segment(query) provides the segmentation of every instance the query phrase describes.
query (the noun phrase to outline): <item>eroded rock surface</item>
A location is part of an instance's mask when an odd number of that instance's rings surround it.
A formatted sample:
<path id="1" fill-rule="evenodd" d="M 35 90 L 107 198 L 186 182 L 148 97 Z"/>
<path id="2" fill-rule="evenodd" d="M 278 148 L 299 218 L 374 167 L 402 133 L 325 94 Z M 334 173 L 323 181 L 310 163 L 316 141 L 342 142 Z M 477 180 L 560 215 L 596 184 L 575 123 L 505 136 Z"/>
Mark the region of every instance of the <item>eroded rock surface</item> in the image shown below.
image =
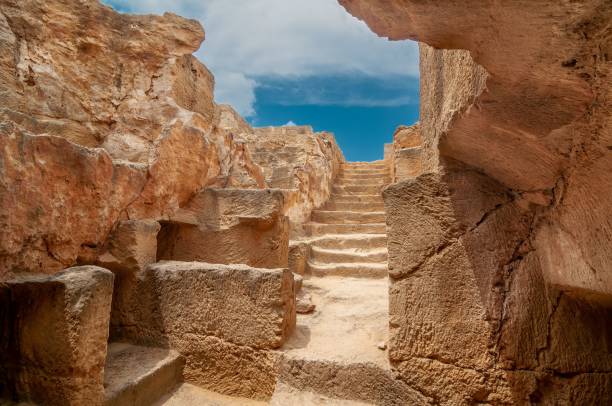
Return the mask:
<path id="1" fill-rule="evenodd" d="M 610 299 L 612 295 L 610 245 L 612 241 L 610 182 L 602 177 L 611 170 L 610 59 L 612 6 L 607 1 L 567 2 L 506 2 L 494 5 L 476 1 L 421 1 L 339 0 L 352 14 L 364 19 L 377 34 L 392 38 L 421 40 L 421 131 L 423 139 L 423 175 L 391 186 L 385 192 L 389 238 L 389 266 L 394 279 L 390 296 L 391 337 L 389 350 L 397 372 L 407 382 L 442 404 L 465 404 L 471 402 L 569 404 L 609 403 L 612 398 L 610 356 L 604 349 L 610 345 Z"/>
<path id="2" fill-rule="evenodd" d="M 9 230 L 0 241 L 0 266 L 2 278 L 15 271 L 55 272 L 78 261 L 82 255 L 87 264 L 104 242 L 115 222 L 122 217 L 161 219 L 172 213 L 205 186 L 264 187 L 261 170 L 249 161 L 249 154 L 242 144 L 235 144 L 232 133 L 218 126 L 215 120 L 217 107 L 213 101 L 214 81 L 209 71 L 191 55 L 199 46 L 205 35 L 198 22 L 169 14 L 162 16 L 133 16 L 119 14 L 95 1 L 69 2 L 55 0 L 42 3 L 35 1 L 7 1 L 0 3 L 0 78 L 2 133 L 2 228 Z"/>
<path id="3" fill-rule="evenodd" d="M 280 347 L 288 338 L 295 326 L 296 316 L 293 274 L 288 269 L 259 269 L 241 265 L 218 265 L 194 262 L 166 261 L 149 266 L 145 272 L 139 275 L 128 295 L 115 305 L 111 327 L 113 339 L 171 348 L 183 355 L 186 361 L 184 373 L 185 380 L 218 392 L 260 399 L 269 398 L 273 392 L 277 373 L 276 363 L 279 356 L 270 350 Z"/>
<path id="4" fill-rule="evenodd" d="M 333 182 L 340 169 L 341 164 L 345 162 L 344 156 L 335 141 L 333 134 L 326 132 L 315 133 L 310 126 L 289 126 L 285 127 L 276 127 L 256 128 L 248 143 L 253 155 L 253 159 L 263 168 L 266 183 L 269 187 L 276 188 L 294 190 L 294 198 L 288 209 L 287 214 L 294 225 L 298 227 L 309 219 L 311 211 L 323 205 L 331 195 Z M 294 232 L 299 233 L 299 229 Z"/>
<path id="5" fill-rule="evenodd" d="M 277 189 L 250 190 L 246 189 L 227 189 L 207 189 L 195 195 L 184 208 L 179 211 L 175 222 L 165 222 L 158 237 L 158 259 L 163 260 L 196 261 L 225 264 L 246 264 L 251 266 L 273 268 L 288 266 L 289 220 L 285 214 L 287 210 L 287 194 Z"/>
<path id="6" fill-rule="evenodd" d="M 23 276 L 0 284 L 0 324 L 2 331 L 0 338 L 0 397 L 7 399 L 18 399 L 46 405 L 101 405 L 104 399 L 104 368 L 108 336 L 108 330 L 113 284 L 113 275 L 110 271 L 93 266 L 71 268 L 52 276 Z"/>

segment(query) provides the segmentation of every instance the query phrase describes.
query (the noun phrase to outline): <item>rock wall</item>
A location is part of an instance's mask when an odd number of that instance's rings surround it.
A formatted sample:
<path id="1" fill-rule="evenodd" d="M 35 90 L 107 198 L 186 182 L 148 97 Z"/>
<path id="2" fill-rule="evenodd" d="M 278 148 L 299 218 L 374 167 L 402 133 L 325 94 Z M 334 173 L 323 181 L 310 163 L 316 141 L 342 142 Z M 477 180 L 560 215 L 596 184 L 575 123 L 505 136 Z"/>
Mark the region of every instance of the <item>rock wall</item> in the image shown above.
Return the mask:
<path id="1" fill-rule="evenodd" d="M 245 144 L 251 152 L 252 160 L 262 168 L 266 185 L 271 188 L 276 188 L 288 191 L 287 198 L 287 214 L 291 221 L 293 235 L 302 234 L 301 225 L 309 220 L 312 210 L 321 206 L 330 197 L 333 181 L 340 169 L 340 165 L 346 161 L 343 154 L 336 142 L 333 134 L 328 132 L 314 132 L 311 126 L 293 126 L 253 128 L 247 123 L 229 106 L 219 106 L 219 118 L 220 126 L 235 134 L 235 139 Z"/>
<path id="2" fill-rule="evenodd" d="M 198 261 L 219 264 L 243 264 L 263 268 L 280 268 L 288 266 L 289 235 L 289 221 L 286 215 L 286 194 L 277 189 L 254 190 L 234 189 L 207 189 L 195 195 L 186 206 L 179 211 L 180 221 L 163 223 L 161 232 L 158 236 L 157 260 Z"/>
<path id="3" fill-rule="evenodd" d="M 268 137 L 257 138 L 254 130 L 229 107 L 216 105 L 213 100 L 214 77 L 192 54 L 204 39 L 204 31 L 198 22 L 167 13 L 162 16 L 136 16 L 120 14 L 94 0 L 25 1 L 7 0 L 0 3 L 0 224 L 5 232 L 0 235 L 0 281 L 20 272 L 53 273 L 72 265 L 96 263 L 105 250 L 109 236 L 121 220 L 168 220 L 198 192 L 208 187 L 257 189 L 274 186 L 277 181 L 263 175 L 278 170 L 278 163 L 270 159 L 252 160 L 249 148 L 257 149 L 260 142 L 270 147 Z M 308 217 L 311 209 L 325 200 L 337 163 L 343 159 L 331 134 L 301 134 L 290 139 L 276 138 L 278 151 L 285 149 L 285 161 L 295 163 L 293 190 L 291 218 L 295 223 Z M 315 167 L 314 176 L 305 174 Z"/>
<path id="4" fill-rule="evenodd" d="M 390 166 L 391 177 L 393 182 L 397 182 L 414 178 L 424 172 L 424 167 L 431 167 L 433 162 L 437 162 L 437 155 L 434 148 L 430 146 L 424 147 L 419 123 L 411 126 L 401 126 L 397 128 L 393 136 L 393 143 L 389 144 L 389 152 L 385 158 Z M 427 152 L 431 156 L 426 156 Z"/>
<path id="5" fill-rule="evenodd" d="M 331 193 L 333 181 L 340 169 L 340 165 L 346 161 L 332 134 L 328 132 L 321 132 L 315 133 L 310 126 L 289 126 L 285 127 L 255 128 L 255 138 L 248 143 L 253 155 L 253 159 L 263 168 L 267 184 L 271 187 L 284 189 L 295 190 L 295 202 L 288 210 L 287 214 L 295 225 L 300 225 L 309 220 L 311 211 L 323 205 L 328 199 Z"/>
<path id="6" fill-rule="evenodd" d="M 273 392 L 278 372 L 278 353 L 272 350 L 279 348 L 294 330 L 296 323 L 295 296 L 293 274 L 287 269 L 259 269 L 241 265 L 221 265 L 192 262 L 165 261 L 151 265 L 134 280 L 131 294 L 120 296 L 111 323 L 111 335 L 117 340 L 173 348 L 183 355 L 186 361 L 184 376 L 186 381 L 218 392 L 260 399 L 269 399 Z"/>
<path id="7" fill-rule="evenodd" d="M 162 17 L 121 15 L 95 1 L 26 1 L 3 1 L 0 5 L 0 88 L 2 103 L 0 107 L 2 149 L 0 195 L 2 199 L 0 221 L 5 232 L 0 239 L 0 280 L 17 271 L 54 272 L 78 262 L 91 263 L 117 220 L 143 218 L 164 219 L 204 186 L 264 187 L 260 169 L 251 163 L 245 148 L 235 143 L 231 134 L 215 125 L 214 82 L 209 71 L 191 55 L 205 37 L 200 24 L 168 13 Z"/>
<path id="8" fill-rule="evenodd" d="M 340 169 L 340 165 L 346 161 L 343 154 L 336 142 L 333 134 L 328 132 L 314 132 L 310 126 L 293 126 L 253 128 L 247 123 L 229 106 L 220 106 L 220 125 L 235 134 L 235 138 L 246 145 L 251 152 L 253 161 L 262 168 L 266 186 L 287 191 L 287 215 L 290 219 L 294 236 L 302 233 L 301 225 L 309 220 L 311 212 L 327 201 L 331 193 L 333 181 Z"/>
<path id="9" fill-rule="evenodd" d="M 400 377 L 441 404 L 489 403 L 494 404 L 606 404 L 612 402 L 612 357 L 609 350 L 612 340 L 612 281 L 610 247 L 612 240 L 612 184 L 607 175 L 612 168 L 612 89 L 607 80 L 611 73 L 612 9 L 608 1 L 547 1 L 537 2 L 421 1 L 339 0 L 351 13 L 365 20 L 376 33 L 394 39 L 415 39 L 427 44 L 421 44 L 421 122 L 425 172 L 416 179 L 393 184 L 384 193 L 389 234 L 389 263 L 392 280 L 390 299 L 390 356 Z"/>
<path id="10" fill-rule="evenodd" d="M 6 400 L 18 400 L 47 405 L 101 405 L 104 400 L 104 369 L 107 347 L 108 331 L 113 285 L 113 275 L 110 271 L 92 266 L 71 268 L 52 276 L 28 276 L 6 283 L 0 283 L 0 324 L 2 328 L 0 336 L 0 397 Z"/>

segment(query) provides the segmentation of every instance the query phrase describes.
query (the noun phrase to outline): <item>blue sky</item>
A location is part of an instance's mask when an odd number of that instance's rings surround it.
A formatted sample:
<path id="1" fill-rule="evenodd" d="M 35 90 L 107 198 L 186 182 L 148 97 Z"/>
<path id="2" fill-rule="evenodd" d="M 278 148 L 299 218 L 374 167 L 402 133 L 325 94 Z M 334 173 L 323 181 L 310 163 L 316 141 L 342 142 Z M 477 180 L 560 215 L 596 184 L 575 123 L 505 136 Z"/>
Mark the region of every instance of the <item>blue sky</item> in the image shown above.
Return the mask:
<path id="1" fill-rule="evenodd" d="M 288 123 L 312 125 L 316 130 L 333 131 L 348 160 L 372 160 L 382 158 L 383 144 L 391 141 L 393 131 L 399 124 L 411 124 L 418 120 L 418 52 L 416 44 L 408 41 L 391 42 L 372 33 L 365 24 L 351 16 L 333 0 L 102 0 L 122 12 L 161 14 L 168 11 L 200 20 L 206 32 L 206 39 L 196 56 L 215 74 L 216 84 L 215 97 L 218 103 L 229 103 L 254 126 L 283 125 Z"/>

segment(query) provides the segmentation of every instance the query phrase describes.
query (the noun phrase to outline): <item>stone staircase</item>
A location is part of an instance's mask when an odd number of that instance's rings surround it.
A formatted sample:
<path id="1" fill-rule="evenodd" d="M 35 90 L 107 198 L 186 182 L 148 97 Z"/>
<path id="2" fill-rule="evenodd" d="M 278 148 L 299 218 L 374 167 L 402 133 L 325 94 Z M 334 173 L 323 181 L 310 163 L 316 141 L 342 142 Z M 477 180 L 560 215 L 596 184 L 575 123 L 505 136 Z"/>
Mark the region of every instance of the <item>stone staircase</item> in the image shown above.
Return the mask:
<path id="1" fill-rule="evenodd" d="M 311 252 L 308 267 L 313 276 L 321 276 L 387 277 L 387 257 L 385 216 L 381 190 L 390 180 L 388 169 L 382 160 L 370 163 L 360 162 L 344 164 L 334 186 L 330 199 L 322 209 L 313 211 L 311 222 L 306 224 L 305 228 L 310 237 Z"/>
<path id="2" fill-rule="evenodd" d="M 279 376 L 270 405 L 392 405 L 427 404 L 429 400 L 396 378 L 390 367 L 387 350 L 388 314 L 388 278 L 385 216 L 381 190 L 389 181 L 389 175 L 383 161 L 368 163 L 349 163 L 344 165 L 334 187 L 332 196 L 323 208 L 312 213 L 312 222 L 306 225 L 310 250 L 308 265 L 309 272 L 303 280 L 302 291 L 311 296 L 316 308 L 312 314 L 298 314 L 296 331 L 282 349 Z"/>
<path id="3" fill-rule="evenodd" d="M 296 331 L 278 351 L 278 377 L 272 398 L 265 402 L 222 395 L 181 381 L 182 359 L 173 351 L 111 343 L 107 364 L 110 380 L 105 382 L 108 405 L 151 404 L 158 406 L 200 405 L 204 406 L 267 405 L 277 406 L 294 405 L 333 405 L 342 406 L 427 404 L 429 400 L 396 378 L 390 367 L 387 350 L 388 314 L 388 278 L 385 216 L 381 190 L 389 181 L 389 173 L 381 161 L 370 163 L 345 163 L 333 189 L 333 194 L 324 207 L 312 213 L 312 221 L 304 226 L 309 234 L 305 240 L 309 245 L 308 271 L 303 280 L 301 293 L 309 295 L 316 307 L 312 313 L 297 315 Z M 145 399 L 138 396 L 151 396 Z"/>

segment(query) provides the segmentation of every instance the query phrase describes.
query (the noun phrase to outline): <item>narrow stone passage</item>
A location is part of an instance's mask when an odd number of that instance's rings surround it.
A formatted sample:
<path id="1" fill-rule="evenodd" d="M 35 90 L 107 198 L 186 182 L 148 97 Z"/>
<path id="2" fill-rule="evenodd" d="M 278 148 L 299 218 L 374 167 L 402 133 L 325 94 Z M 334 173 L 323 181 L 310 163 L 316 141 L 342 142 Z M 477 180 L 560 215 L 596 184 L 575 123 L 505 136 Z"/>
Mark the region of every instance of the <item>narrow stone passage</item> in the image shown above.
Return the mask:
<path id="1" fill-rule="evenodd" d="M 313 276 L 332 276 L 387 277 L 387 262 L 386 231 L 384 206 L 380 191 L 390 180 L 388 169 L 381 160 L 370 163 L 350 163 L 344 164 L 333 188 L 332 196 L 322 210 L 315 210 L 312 214 L 312 222 L 306 224 L 306 229 L 311 237 L 311 253 L 308 266 Z"/>
<path id="2" fill-rule="evenodd" d="M 311 314 L 298 314 L 296 331 L 282 349 L 284 353 L 279 378 L 271 405 L 301 404 L 316 405 L 322 404 L 349 405 L 365 404 L 395 405 L 399 399 L 419 401 L 419 395 L 395 378 L 391 372 L 386 349 L 388 326 L 388 283 L 385 212 L 380 190 L 391 181 L 387 165 L 382 161 L 344 164 L 333 188 L 332 195 L 323 208 L 312 213 L 312 221 L 306 225 L 309 246 L 308 271 L 302 286 L 302 293 L 311 296 L 316 308 Z"/>

